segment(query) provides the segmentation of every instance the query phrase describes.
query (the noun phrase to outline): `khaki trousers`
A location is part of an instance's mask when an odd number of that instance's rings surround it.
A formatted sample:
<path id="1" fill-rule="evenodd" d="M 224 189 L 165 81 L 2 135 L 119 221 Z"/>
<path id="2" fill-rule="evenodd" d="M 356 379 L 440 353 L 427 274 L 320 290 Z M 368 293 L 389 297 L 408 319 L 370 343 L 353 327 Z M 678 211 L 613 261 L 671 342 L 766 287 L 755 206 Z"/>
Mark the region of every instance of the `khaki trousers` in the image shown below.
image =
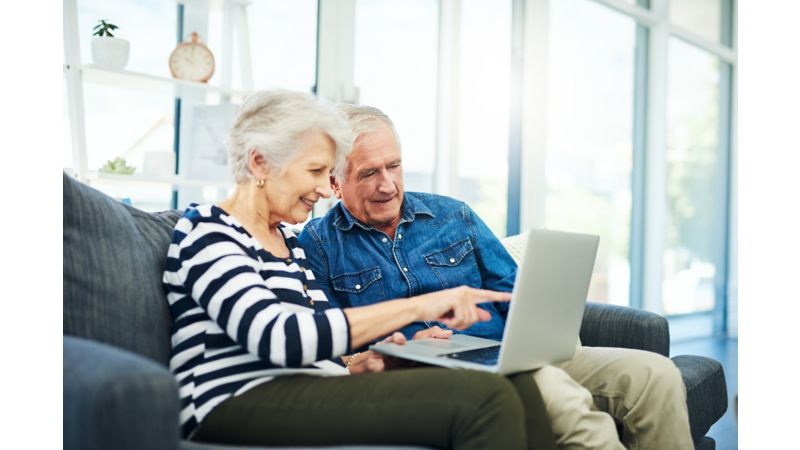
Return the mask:
<path id="1" fill-rule="evenodd" d="M 626 448 L 646 450 L 694 448 L 690 433 L 685 389 L 680 373 L 671 360 L 656 353 L 620 348 L 578 347 L 574 358 L 566 362 L 544 367 L 536 371 L 533 376 L 539 387 L 560 449 L 622 449 L 613 418 L 623 426 L 623 440 Z"/>

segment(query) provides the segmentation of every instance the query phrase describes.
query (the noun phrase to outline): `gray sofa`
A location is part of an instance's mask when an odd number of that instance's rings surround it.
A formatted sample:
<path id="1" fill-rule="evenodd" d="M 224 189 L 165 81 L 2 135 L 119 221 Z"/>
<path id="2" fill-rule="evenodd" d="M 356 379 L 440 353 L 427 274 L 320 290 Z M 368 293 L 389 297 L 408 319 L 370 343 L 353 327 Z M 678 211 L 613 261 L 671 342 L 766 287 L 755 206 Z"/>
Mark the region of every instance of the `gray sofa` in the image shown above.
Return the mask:
<path id="1" fill-rule="evenodd" d="M 76 181 L 65 174 L 63 182 L 63 430 L 64 448 L 70 450 L 158 449 L 209 450 L 228 450 L 244 448 L 184 441 L 179 438 L 178 417 L 179 407 L 177 386 L 168 369 L 170 316 L 160 282 L 163 264 L 172 228 L 181 213 L 177 211 L 149 213 L 124 205 L 97 191 Z M 635 309 L 591 303 L 587 307 L 580 336 L 584 345 L 639 348 L 669 355 L 668 323 L 663 317 Z M 691 425 L 697 448 L 714 449 L 714 441 L 704 436 L 709 428 L 727 409 L 727 398 L 724 374 L 719 362 L 698 356 L 679 356 L 672 359 L 682 372 L 687 388 Z"/>

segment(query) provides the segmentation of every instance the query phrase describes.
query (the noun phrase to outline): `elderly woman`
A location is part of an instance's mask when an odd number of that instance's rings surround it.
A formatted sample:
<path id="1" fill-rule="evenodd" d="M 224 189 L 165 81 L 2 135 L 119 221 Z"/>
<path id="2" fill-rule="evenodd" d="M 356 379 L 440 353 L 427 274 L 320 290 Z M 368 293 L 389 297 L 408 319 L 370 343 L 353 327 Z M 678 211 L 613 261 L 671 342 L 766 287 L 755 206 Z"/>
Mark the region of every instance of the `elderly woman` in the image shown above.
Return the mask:
<path id="1" fill-rule="evenodd" d="M 553 448 L 552 436 L 537 388 L 529 376 L 507 378 L 485 373 L 430 368 L 376 373 L 384 368 L 375 354 L 357 358 L 343 356 L 412 322 L 439 320 L 459 330 L 488 317 L 476 304 L 487 301 L 508 301 L 509 294 L 462 288 L 346 310 L 331 307 L 306 266 L 306 256 L 292 231 L 281 223 L 296 224 L 304 221 L 318 199 L 330 197 L 329 176 L 341 163 L 352 145 L 350 129 L 341 114 L 306 94 L 278 91 L 255 93 L 246 99 L 229 135 L 230 160 L 237 186 L 231 197 L 217 204 L 191 205 L 175 226 L 163 278 L 173 322 L 171 369 L 180 384 L 182 429 L 185 436 L 198 440 L 249 445 L 419 444 L 442 448 Z M 359 361 L 346 369 L 330 360 Z M 398 332 L 388 338 L 401 344 L 405 340 Z"/>

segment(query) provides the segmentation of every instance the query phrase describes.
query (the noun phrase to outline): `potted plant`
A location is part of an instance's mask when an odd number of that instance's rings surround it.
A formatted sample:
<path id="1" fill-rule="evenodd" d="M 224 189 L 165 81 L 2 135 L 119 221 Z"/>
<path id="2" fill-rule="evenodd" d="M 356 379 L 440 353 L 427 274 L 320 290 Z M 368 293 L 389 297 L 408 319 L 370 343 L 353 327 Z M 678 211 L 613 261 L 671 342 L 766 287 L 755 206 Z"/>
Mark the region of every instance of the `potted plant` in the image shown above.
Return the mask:
<path id="1" fill-rule="evenodd" d="M 101 19 L 93 29 L 93 35 L 91 48 L 94 64 L 100 67 L 121 70 L 126 66 L 129 56 L 129 43 L 127 40 L 115 37 L 112 32 L 119 28 L 115 25 Z"/>
<path id="2" fill-rule="evenodd" d="M 117 157 L 113 160 L 108 160 L 99 170 L 100 173 L 112 174 L 127 175 L 132 175 L 135 171 L 135 167 L 131 166 L 128 166 L 124 158 L 120 157 Z"/>

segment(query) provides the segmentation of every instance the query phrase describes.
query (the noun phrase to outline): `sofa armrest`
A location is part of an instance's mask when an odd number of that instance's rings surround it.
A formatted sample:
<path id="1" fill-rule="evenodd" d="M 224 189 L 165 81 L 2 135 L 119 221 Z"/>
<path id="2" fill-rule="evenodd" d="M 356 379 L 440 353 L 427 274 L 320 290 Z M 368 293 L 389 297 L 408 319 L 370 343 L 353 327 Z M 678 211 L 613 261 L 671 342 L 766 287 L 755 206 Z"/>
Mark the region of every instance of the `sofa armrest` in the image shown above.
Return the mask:
<path id="1" fill-rule="evenodd" d="M 67 336 L 63 336 L 63 448 L 69 450 L 132 449 L 174 450 L 178 448 L 179 430 L 178 416 L 179 412 L 178 388 L 173 376 L 163 367 L 147 359 L 124 350 L 89 340 Z"/>
<path id="2" fill-rule="evenodd" d="M 633 308 L 594 302 L 588 302 L 585 309 L 584 316 L 580 331 L 580 338 L 583 345 L 599 347 L 617 347 L 646 350 L 669 356 L 669 329 L 667 320 L 663 316 L 650 312 Z"/>

